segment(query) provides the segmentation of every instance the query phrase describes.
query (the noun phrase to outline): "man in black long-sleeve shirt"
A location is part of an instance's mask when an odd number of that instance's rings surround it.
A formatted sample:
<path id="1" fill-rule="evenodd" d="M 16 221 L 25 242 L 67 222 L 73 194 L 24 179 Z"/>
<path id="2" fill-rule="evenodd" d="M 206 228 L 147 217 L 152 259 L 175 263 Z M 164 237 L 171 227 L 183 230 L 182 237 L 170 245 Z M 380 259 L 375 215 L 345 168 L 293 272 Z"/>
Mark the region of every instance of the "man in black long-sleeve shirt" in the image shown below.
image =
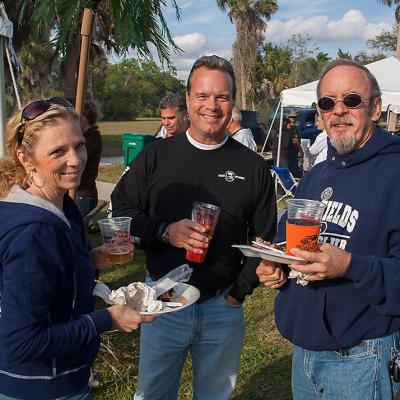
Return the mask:
<path id="1" fill-rule="evenodd" d="M 262 158 L 230 137 L 224 130 L 230 119 L 236 91 L 233 70 L 227 61 L 216 56 L 200 58 L 194 65 L 188 80 L 187 102 L 191 125 L 185 135 L 180 135 L 148 145 L 135 160 L 129 171 L 124 174 L 112 195 L 113 215 L 133 216 L 132 235 L 139 237 L 146 254 L 146 263 L 150 278 L 156 280 L 177 266 L 186 262 L 185 255 L 187 249 L 200 253 L 209 246 L 204 264 L 191 264 L 194 270 L 189 283 L 201 289 L 201 297 L 197 303 L 179 312 L 161 315 L 152 325 L 142 327 L 139 372 L 139 390 L 134 399 L 176 399 L 181 371 L 187 351 L 192 353 L 194 398 L 223 400 L 230 398 L 236 378 L 244 332 L 242 301 L 259 284 L 255 272 L 259 259 L 243 259 L 239 251 L 230 247 L 235 243 L 245 243 L 248 238 L 259 236 L 269 241 L 275 235 L 276 219 L 276 208 L 273 184 L 266 164 Z M 204 233 L 204 228 L 189 219 L 193 201 L 203 201 L 221 207 L 221 214 L 212 242 Z"/>

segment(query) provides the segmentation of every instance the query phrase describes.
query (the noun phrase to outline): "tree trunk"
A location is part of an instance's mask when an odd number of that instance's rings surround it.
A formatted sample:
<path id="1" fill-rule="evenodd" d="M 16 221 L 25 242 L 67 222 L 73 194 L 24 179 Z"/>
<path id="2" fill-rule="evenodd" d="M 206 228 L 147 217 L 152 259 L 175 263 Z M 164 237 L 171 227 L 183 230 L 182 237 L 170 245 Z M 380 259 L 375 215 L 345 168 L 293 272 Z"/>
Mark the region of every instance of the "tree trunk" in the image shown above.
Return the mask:
<path id="1" fill-rule="evenodd" d="M 241 108 L 244 110 L 248 109 L 247 108 L 246 97 L 247 87 L 247 83 L 245 71 L 243 64 L 242 62 L 240 68 L 240 69 L 241 97 Z"/>
<path id="2" fill-rule="evenodd" d="M 395 14 L 395 18 L 397 25 L 397 41 L 396 52 L 396 56 L 400 61 L 400 5 L 396 7 Z"/>
<path id="3" fill-rule="evenodd" d="M 94 99 L 94 75 L 93 70 L 88 70 L 87 77 L 86 99 L 86 100 L 91 101 L 95 100 Z"/>
<path id="4" fill-rule="evenodd" d="M 397 38 L 396 55 L 397 59 L 400 60 L 400 24 L 398 24 L 397 27 Z"/>
<path id="5" fill-rule="evenodd" d="M 74 34 L 71 41 L 68 46 L 67 56 L 66 56 L 64 69 L 64 93 L 65 97 L 76 97 L 77 74 L 80 46 L 80 39 L 79 35 Z"/>

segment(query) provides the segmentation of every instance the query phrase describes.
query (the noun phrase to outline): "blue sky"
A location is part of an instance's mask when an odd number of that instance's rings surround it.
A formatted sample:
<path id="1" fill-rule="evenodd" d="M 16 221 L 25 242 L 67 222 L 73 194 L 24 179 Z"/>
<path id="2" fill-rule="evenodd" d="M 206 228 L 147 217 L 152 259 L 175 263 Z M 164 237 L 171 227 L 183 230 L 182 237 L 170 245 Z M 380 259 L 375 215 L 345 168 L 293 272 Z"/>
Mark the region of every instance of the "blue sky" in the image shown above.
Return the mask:
<path id="1" fill-rule="evenodd" d="M 362 50 L 367 50 L 366 40 L 375 36 L 383 30 L 391 28 L 394 23 L 394 10 L 380 4 L 375 0 L 278 0 L 279 10 L 268 23 L 268 27 L 265 33 L 266 40 L 281 44 L 285 44 L 288 38 L 294 33 L 307 34 L 312 38 L 312 45 L 327 53 L 334 58 L 338 48 L 354 54 Z M 180 21 L 176 20 L 175 13 L 170 6 L 165 9 L 168 25 L 177 43 L 185 52 L 180 55 L 172 54 L 172 60 L 177 68 L 179 77 L 185 80 L 192 64 L 199 57 L 206 54 L 217 54 L 226 58 L 231 57 L 231 48 L 235 38 L 235 30 L 227 15 L 218 8 L 215 0 L 177 0 L 182 12 Z"/>

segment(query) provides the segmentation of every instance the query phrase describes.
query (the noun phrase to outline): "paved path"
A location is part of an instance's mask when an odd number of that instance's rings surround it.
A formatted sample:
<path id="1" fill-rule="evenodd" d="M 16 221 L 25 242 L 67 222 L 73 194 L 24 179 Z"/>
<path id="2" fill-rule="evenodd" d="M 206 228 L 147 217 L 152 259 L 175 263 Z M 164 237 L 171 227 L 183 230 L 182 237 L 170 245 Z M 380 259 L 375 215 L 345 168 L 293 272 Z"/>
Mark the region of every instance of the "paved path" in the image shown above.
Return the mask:
<path id="1" fill-rule="evenodd" d="M 100 181 L 96 181 L 96 184 L 98 192 L 98 196 L 99 200 L 102 200 L 109 201 L 111 193 L 115 186 L 115 184 L 111 183 L 104 182 Z"/>

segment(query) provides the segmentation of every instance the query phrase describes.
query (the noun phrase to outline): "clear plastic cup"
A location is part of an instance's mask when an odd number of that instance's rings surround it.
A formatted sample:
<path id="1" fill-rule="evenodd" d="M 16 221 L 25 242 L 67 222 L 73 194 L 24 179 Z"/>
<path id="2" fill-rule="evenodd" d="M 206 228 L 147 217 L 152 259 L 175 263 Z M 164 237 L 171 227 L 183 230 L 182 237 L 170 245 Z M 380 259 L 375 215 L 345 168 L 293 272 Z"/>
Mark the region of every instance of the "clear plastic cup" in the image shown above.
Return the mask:
<path id="1" fill-rule="evenodd" d="M 102 219 L 98 221 L 101 232 L 106 254 L 107 260 L 111 265 L 124 264 L 133 260 L 132 241 L 130 233 L 131 217 L 116 217 L 112 218 Z"/>
<path id="2" fill-rule="evenodd" d="M 221 209 L 217 206 L 211 204 L 200 202 L 193 202 L 192 214 L 191 219 L 196 222 L 202 224 L 206 229 L 205 233 L 209 238 L 211 242 L 219 217 Z M 193 262 L 198 263 L 203 263 L 207 254 L 207 249 L 204 249 L 203 254 L 197 254 L 187 249 L 186 255 L 186 259 Z"/>
<path id="3" fill-rule="evenodd" d="M 320 230 L 321 219 L 326 205 L 320 201 L 304 199 L 288 199 L 287 204 L 286 239 L 286 252 L 289 256 L 293 254 L 289 251 L 296 247 L 300 249 L 312 252 L 318 252 L 318 238 Z"/>

